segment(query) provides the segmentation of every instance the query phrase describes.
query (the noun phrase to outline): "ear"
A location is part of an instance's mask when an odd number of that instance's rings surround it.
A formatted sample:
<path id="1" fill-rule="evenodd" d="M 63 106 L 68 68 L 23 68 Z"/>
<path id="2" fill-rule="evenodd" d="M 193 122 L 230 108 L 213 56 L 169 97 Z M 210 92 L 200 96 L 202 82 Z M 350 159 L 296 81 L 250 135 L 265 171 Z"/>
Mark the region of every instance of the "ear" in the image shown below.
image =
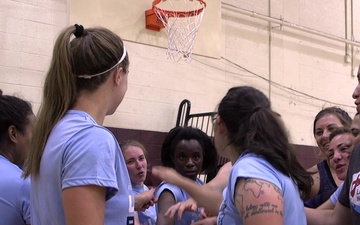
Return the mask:
<path id="1" fill-rule="evenodd" d="M 122 81 L 123 69 L 124 68 L 120 67 L 114 72 L 114 81 L 117 86 L 120 85 L 121 81 Z"/>
<path id="2" fill-rule="evenodd" d="M 9 126 L 7 130 L 8 136 L 11 142 L 16 143 L 17 143 L 17 140 L 18 132 L 15 126 L 14 125 L 10 125 L 12 126 Z"/>
<path id="3" fill-rule="evenodd" d="M 222 119 L 218 114 L 217 119 L 217 126 L 218 126 L 217 128 L 220 134 L 224 134 L 224 133 L 226 134 L 227 133 L 227 129 L 225 124 L 223 120 L 222 122 Z"/>

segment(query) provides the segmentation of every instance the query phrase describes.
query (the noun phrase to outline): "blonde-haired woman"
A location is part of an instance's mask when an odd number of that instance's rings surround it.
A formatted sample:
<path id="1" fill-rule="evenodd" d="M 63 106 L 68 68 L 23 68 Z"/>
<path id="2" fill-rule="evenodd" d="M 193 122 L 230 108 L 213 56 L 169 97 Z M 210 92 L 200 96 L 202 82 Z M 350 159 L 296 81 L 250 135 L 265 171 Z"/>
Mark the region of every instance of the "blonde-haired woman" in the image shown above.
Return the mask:
<path id="1" fill-rule="evenodd" d="M 127 79 L 129 68 L 129 58 L 123 42 L 119 36 L 107 29 L 99 27 L 85 29 L 80 25 L 75 25 L 64 29 L 57 38 L 54 48 L 51 64 L 46 76 L 43 92 L 43 99 L 39 112 L 32 141 L 31 152 L 25 172 L 25 176 L 31 176 L 32 224 L 78 224 L 132 224 L 134 215 L 134 197 L 132 193 L 130 180 L 127 172 L 125 163 L 117 141 L 110 131 L 102 126 L 105 116 L 113 114 L 123 99 L 127 89 Z"/>

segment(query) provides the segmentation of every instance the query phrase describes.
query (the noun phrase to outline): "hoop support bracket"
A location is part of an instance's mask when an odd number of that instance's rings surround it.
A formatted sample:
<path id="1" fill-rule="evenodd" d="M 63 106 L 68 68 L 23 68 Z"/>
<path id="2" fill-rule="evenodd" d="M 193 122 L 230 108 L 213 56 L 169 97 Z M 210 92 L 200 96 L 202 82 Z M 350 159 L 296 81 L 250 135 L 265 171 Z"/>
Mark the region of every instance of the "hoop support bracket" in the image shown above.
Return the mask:
<path id="1" fill-rule="evenodd" d="M 160 31 L 163 27 L 164 29 L 164 24 L 159 20 L 153 9 L 153 8 L 150 9 L 145 11 L 145 18 L 146 28 L 152 30 L 156 31 Z"/>
<path id="2" fill-rule="evenodd" d="M 157 16 L 154 10 L 154 6 L 162 1 L 160 0 L 154 0 L 152 4 L 152 8 L 148 10 L 145 11 L 145 20 L 146 28 L 152 30 L 156 31 L 160 31 L 162 28 L 166 28 L 165 27 L 163 23 Z"/>

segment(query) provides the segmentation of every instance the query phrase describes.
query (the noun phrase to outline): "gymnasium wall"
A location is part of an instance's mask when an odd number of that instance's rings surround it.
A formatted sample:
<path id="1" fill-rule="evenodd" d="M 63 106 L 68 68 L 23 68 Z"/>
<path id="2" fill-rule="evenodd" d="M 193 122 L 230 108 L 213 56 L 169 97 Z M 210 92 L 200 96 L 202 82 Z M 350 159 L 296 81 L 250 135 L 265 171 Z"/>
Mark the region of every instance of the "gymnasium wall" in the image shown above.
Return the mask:
<path id="1" fill-rule="evenodd" d="M 160 134 L 159 139 L 175 125 L 178 106 L 183 99 L 190 99 L 193 113 L 213 111 L 230 86 L 249 85 L 259 88 L 270 97 L 274 109 L 281 114 L 290 133 L 292 142 L 301 149 L 312 151 L 315 143 L 312 133 L 313 118 L 320 109 L 327 106 L 341 106 L 353 116 L 356 112 L 351 95 L 357 81 L 354 75 L 359 64 L 360 52 L 358 45 L 353 48 L 341 42 L 274 23 L 248 16 L 224 6 L 226 4 L 259 14 L 279 19 L 314 30 L 314 33 L 325 33 L 335 37 L 352 39 L 358 43 L 360 32 L 360 1 L 353 1 L 353 30 L 351 31 L 351 13 L 350 0 L 344 1 L 281 0 L 277 1 L 266 0 L 222 0 L 220 8 L 220 36 L 221 55 L 217 57 L 210 57 L 194 54 L 191 62 L 174 62 L 167 59 L 165 48 L 129 40 L 125 41 L 131 60 L 128 91 L 123 102 L 114 114 L 106 118 L 104 125 L 116 130 Z M 14 94 L 31 101 L 36 112 L 40 106 L 43 80 L 50 61 L 54 41 L 59 31 L 70 24 L 70 0 L 1 0 L 0 5 L 0 87 L 5 94 Z M 220 44 L 208 42 L 206 46 L 210 47 Z M 206 38 L 195 40 L 199 42 L 207 42 Z M 120 9 L 116 9 L 119 15 L 124 12 Z M 345 11 L 345 2 L 347 2 L 347 15 Z M 122 29 L 132 29 L 131 25 Z M 204 16 L 212 17 L 211 13 Z"/>

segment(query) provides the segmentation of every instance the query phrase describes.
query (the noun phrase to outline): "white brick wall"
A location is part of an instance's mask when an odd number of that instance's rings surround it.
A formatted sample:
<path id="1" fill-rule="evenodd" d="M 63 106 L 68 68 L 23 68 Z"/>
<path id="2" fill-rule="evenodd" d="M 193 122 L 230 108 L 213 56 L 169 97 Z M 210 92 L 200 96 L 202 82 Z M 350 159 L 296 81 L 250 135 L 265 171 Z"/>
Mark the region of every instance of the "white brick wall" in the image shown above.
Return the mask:
<path id="1" fill-rule="evenodd" d="M 41 100 L 43 80 L 51 58 L 53 44 L 56 36 L 61 29 L 67 25 L 68 17 L 67 0 L 3 0 L 0 3 L 0 88 L 7 94 L 14 94 L 27 99 L 32 102 L 35 112 L 38 110 Z"/>
<path id="2" fill-rule="evenodd" d="M 213 59 L 194 55 L 191 63 L 179 62 L 177 63 L 167 60 L 164 49 L 126 41 L 131 61 L 128 93 L 116 112 L 105 120 L 105 125 L 133 129 L 161 131 L 167 131 L 174 126 L 179 103 L 185 98 L 191 100 L 193 112 L 213 111 L 221 98 L 232 85 L 252 85 L 264 91 L 271 99 L 275 110 L 281 113 L 287 125 L 294 143 L 305 145 L 314 145 L 312 130 L 313 118 L 322 107 L 340 103 L 352 115 L 356 114 L 351 95 L 357 81 L 351 74 L 351 65 L 343 61 L 345 44 L 301 32 L 293 29 L 272 24 L 271 45 L 269 47 L 269 31 L 267 22 L 222 9 L 222 55 L 225 59 Z M 68 24 L 69 18 L 68 2 L 64 0 L 0 0 L 0 88 L 6 93 L 19 95 L 32 101 L 36 112 L 41 101 L 41 87 L 50 60 L 53 42 L 59 31 Z M 335 1 L 288 0 L 271 1 L 271 16 L 344 38 L 345 27 L 344 2 Z M 269 11 L 268 0 L 222 0 L 240 7 L 266 15 Z M 354 39 L 359 42 L 360 2 L 354 0 Z M 260 78 L 246 72 L 234 64 L 236 64 L 283 86 L 284 87 L 272 86 L 269 90 L 269 83 Z M 359 65 L 359 48 L 355 48 L 356 58 L 355 66 Z M 289 88 L 310 95 L 306 96 L 285 88 Z"/>

